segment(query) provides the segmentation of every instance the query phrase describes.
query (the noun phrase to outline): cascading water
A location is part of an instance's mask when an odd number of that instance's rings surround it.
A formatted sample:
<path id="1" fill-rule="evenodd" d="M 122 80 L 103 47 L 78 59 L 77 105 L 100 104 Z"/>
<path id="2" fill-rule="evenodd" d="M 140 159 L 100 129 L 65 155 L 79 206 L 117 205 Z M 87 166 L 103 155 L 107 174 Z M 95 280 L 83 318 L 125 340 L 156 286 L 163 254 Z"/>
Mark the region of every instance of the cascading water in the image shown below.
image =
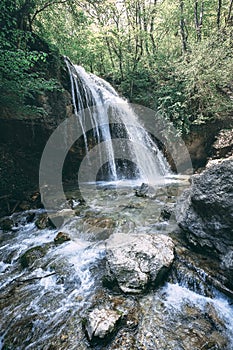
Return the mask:
<path id="1" fill-rule="evenodd" d="M 90 117 L 91 126 L 97 144 L 103 143 L 99 155 L 101 165 L 101 152 L 107 153 L 108 165 L 107 178 L 104 180 L 117 180 L 122 178 L 122 174 L 119 173 L 116 160 L 118 154 L 124 161 L 124 155 L 128 154 L 126 158 L 136 165 L 137 170 L 135 176 L 139 178 L 143 181 L 153 183 L 157 178 L 170 174 L 169 166 L 164 156 L 150 136 L 140 123 L 137 116 L 127 101 L 121 98 L 110 84 L 102 79 L 93 74 L 88 74 L 81 66 L 73 65 L 66 57 L 65 60 L 69 73 L 71 82 L 72 98 L 74 107 L 74 111 L 78 118 L 83 133 L 86 151 L 88 155 L 88 142 L 85 130 L 86 119 Z M 120 135 L 124 132 L 124 139 L 128 139 L 127 146 L 125 142 L 112 142 L 113 137 L 111 127 L 111 119 L 116 120 L 118 130 L 114 132 Z"/>
<path id="2" fill-rule="evenodd" d="M 233 318 L 232 300 L 225 297 L 214 290 L 209 294 L 209 285 L 202 287 L 203 278 L 199 279 L 200 271 L 187 270 L 182 261 L 172 268 L 173 272 L 164 286 L 149 290 L 143 294 L 134 297 L 121 294 L 103 287 L 106 271 L 106 241 L 112 233 L 123 233 L 130 238 L 130 234 L 141 233 L 152 235 L 162 233 L 166 235 L 174 231 L 175 222 L 162 219 L 161 212 L 167 203 L 174 205 L 177 194 L 177 181 L 171 178 L 157 186 L 156 196 L 137 196 L 131 186 L 99 186 L 94 193 L 92 184 L 85 184 L 85 202 L 80 200 L 80 189 L 71 188 L 67 196 L 72 202 L 74 210 L 61 210 L 57 215 L 67 215 L 60 230 L 68 235 L 68 239 L 58 244 L 56 239 L 61 232 L 45 223 L 46 215 L 42 209 L 16 213 L 5 219 L 12 222 L 12 228 L 3 228 L 0 220 L 0 286 L 1 290 L 0 307 L 0 349 L 35 350 L 41 349 L 80 350 L 91 349 L 84 332 L 85 316 L 96 306 L 117 307 L 123 316 L 121 328 L 110 344 L 106 345 L 106 349 L 157 349 L 196 350 L 205 349 L 232 350 Z M 138 121 L 137 117 L 126 101 L 122 100 L 111 86 L 106 82 L 92 74 L 87 74 L 80 66 L 74 66 L 66 59 L 67 66 L 70 73 L 74 110 L 82 129 L 87 155 L 89 151 L 89 142 L 86 130 L 86 117 L 90 115 L 90 123 L 97 143 L 104 143 L 109 167 L 108 179 L 115 180 L 119 178 L 119 173 L 116 155 L 118 151 L 114 145 L 112 131 L 109 121 L 109 115 L 113 114 L 123 128 L 114 132 L 128 138 L 130 160 L 136 164 L 140 179 L 153 179 L 169 174 L 169 168 L 162 154 Z M 185 250 L 181 242 L 176 241 L 176 252 Z M 181 179 L 179 185 L 184 188 L 188 186 L 187 182 Z M 98 157 L 104 156 L 99 152 Z M 124 145 L 118 142 L 118 146 Z M 99 345 L 94 349 L 100 349 Z"/>

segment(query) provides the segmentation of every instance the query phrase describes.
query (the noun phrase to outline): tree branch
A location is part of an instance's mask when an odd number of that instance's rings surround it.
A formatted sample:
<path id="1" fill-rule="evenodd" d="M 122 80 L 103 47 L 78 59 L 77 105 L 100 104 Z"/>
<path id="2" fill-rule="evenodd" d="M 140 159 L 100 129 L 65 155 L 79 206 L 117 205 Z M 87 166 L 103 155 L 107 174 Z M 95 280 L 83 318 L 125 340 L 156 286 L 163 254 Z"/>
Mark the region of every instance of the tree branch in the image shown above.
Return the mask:
<path id="1" fill-rule="evenodd" d="M 30 25 L 31 27 L 34 20 L 35 20 L 36 16 L 47 8 L 55 4 L 63 4 L 68 2 L 70 0 L 55 0 L 51 2 L 51 1 L 46 2 L 40 9 L 36 10 L 36 12 L 35 12 L 30 20 Z"/>

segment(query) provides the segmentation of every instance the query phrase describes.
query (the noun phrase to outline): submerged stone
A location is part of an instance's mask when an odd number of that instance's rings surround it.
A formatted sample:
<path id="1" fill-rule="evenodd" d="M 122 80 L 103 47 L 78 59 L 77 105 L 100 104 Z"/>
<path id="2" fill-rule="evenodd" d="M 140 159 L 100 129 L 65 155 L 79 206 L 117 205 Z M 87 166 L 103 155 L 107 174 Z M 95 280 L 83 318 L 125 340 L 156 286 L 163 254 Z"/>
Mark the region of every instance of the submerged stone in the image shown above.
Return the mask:
<path id="1" fill-rule="evenodd" d="M 105 217 L 90 217 L 85 220 L 85 223 L 87 226 L 100 228 L 107 229 L 113 229 L 115 227 L 115 223 L 114 219 L 110 217 L 111 218 Z"/>
<path id="2" fill-rule="evenodd" d="M 163 280 L 165 274 L 170 267 L 174 259 L 174 245 L 171 238 L 160 234 L 155 236 L 144 234 L 113 234 L 106 244 L 107 274 L 106 278 L 109 282 L 109 286 L 112 282 L 116 281 L 121 291 L 125 293 L 140 293 L 146 289 L 150 284 L 157 285 Z"/>

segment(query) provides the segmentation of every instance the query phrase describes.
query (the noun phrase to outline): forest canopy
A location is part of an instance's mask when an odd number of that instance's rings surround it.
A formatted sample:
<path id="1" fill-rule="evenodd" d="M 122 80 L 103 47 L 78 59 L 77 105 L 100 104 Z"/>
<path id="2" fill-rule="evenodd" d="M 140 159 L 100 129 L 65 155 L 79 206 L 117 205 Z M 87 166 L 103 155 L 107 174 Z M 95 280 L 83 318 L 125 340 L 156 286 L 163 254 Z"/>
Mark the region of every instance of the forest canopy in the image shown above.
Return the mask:
<path id="1" fill-rule="evenodd" d="M 0 103 L 4 105 L 13 94 L 18 104 L 23 103 L 33 91 L 44 89 L 53 89 L 56 83 L 38 74 L 37 67 L 48 59 L 48 51 L 58 52 L 69 57 L 75 63 L 82 65 L 88 70 L 106 79 L 116 87 L 118 91 L 130 100 L 160 111 L 165 117 L 170 119 L 181 132 L 187 133 L 193 123 L 201 123 L 218 118 L 227 118 L 232 110 L 233 92 L 233 52 L 232 48 L 233 0 L 118 0 L 91 0 L 87 1 L 69 0 L 2 0 L 0 5 L 1 21 L 0 43 L 1 47 L 0 65 L 2 82 Z M 39 48 L 32 44 L 39 38 L 43 44 Z"/>

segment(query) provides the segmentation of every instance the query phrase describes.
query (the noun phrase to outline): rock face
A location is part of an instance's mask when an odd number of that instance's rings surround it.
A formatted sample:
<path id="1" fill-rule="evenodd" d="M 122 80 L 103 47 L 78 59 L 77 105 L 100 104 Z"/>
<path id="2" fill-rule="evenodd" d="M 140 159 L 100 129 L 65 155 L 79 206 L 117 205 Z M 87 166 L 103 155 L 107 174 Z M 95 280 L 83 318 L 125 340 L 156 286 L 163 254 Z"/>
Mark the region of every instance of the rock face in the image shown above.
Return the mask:
<path id="1" fill-rule="evenodd" d="M 107 279 L 111 282 L 116 281 L 120 289 L 125 293 L 140 293 L 145 290 L 149 284 L 158 284 L 171 265 L 174 259 L 174 245 L 171 239 L 164 235 L 158 234 L 160 235 L 132 234 L 113 234 L 106 244 L 106 250 L 107 268 L 108 274 Z"/>
<path id="2" fill-rule="evenodd" d="M 19 109 L 17 113 L 8 110 L 4 106 L 0 106 L 0 179 L 0 216 L 11 215 L 17 209 L 21 209 L 18 202 L 27 201 L 30 194 L 39 190 L 39 168 L 42 155 L 45 146 L 49 138 L 55 129 L 66 119 L 73 115 L 73 110 L 70 81 L 69 75 L 62 57 L 58 56 L 54 53 L 48 51 L 48 62 L 36 72 L 46 77 L 56 80 L 56 87 L 51 91 L 42 91 L 39 93 L 31 91 L 33 97 L 22 105 L 22 109 L 29 103 L 32 108 L 31 112 L 24 113 Z M 64 167 L 64 178 L 73 178 L 78 163 L 82 157 L 80 153 L 86 148 L 83 145 L 83 140 L 79 140 L 67 156 L 67 161 Z M 41 51 L 47 52 L 46 47 L 42 47 Z M 37 51 L 39 46 L 35 43 Z M 12 105 L 14 105 L 13 99 Z"/>
<path id="3" fill-rule="evenodd" d="M 220 158 L 226 158 L 233 155 L 233 129 L 224 129 L 223 131 L 222 129 L 216 138 L 215 144 L 214 142 L 213 147 L 213 149 L 214 153 L 212 157 L 213 159 Z"/>
<path id="4" fill-rule="evenodd" d="M 93 309 L 95 310 L 91 311 L 86 321 L 86 326 L 85 324 L 86 331 L 88 335 L 89 340 L 93 340 L 94 336 L 95 337 L 102 339 L 113 332 L 115 328 L 117 323 L 120 319 L 122 315 L 118 312 L 113 310 L 107 309 Z"/>
<path id="5" fill-rule="evenodd" d="M 182 229 L 187 239 L 191 245 L 203 252 L 218 257 L 221 262 L 221 268 L 231 274 L 233 270 L 233 254 L 231 253 L 233 245 L 233 158 L 224 161 L 220 164 L 213 165 L 201 174 L 192 178 L 192 184 L 191 188 L 184 192 L 178 201 L 176 208 L 176 218 L 179 225 Z"/>

